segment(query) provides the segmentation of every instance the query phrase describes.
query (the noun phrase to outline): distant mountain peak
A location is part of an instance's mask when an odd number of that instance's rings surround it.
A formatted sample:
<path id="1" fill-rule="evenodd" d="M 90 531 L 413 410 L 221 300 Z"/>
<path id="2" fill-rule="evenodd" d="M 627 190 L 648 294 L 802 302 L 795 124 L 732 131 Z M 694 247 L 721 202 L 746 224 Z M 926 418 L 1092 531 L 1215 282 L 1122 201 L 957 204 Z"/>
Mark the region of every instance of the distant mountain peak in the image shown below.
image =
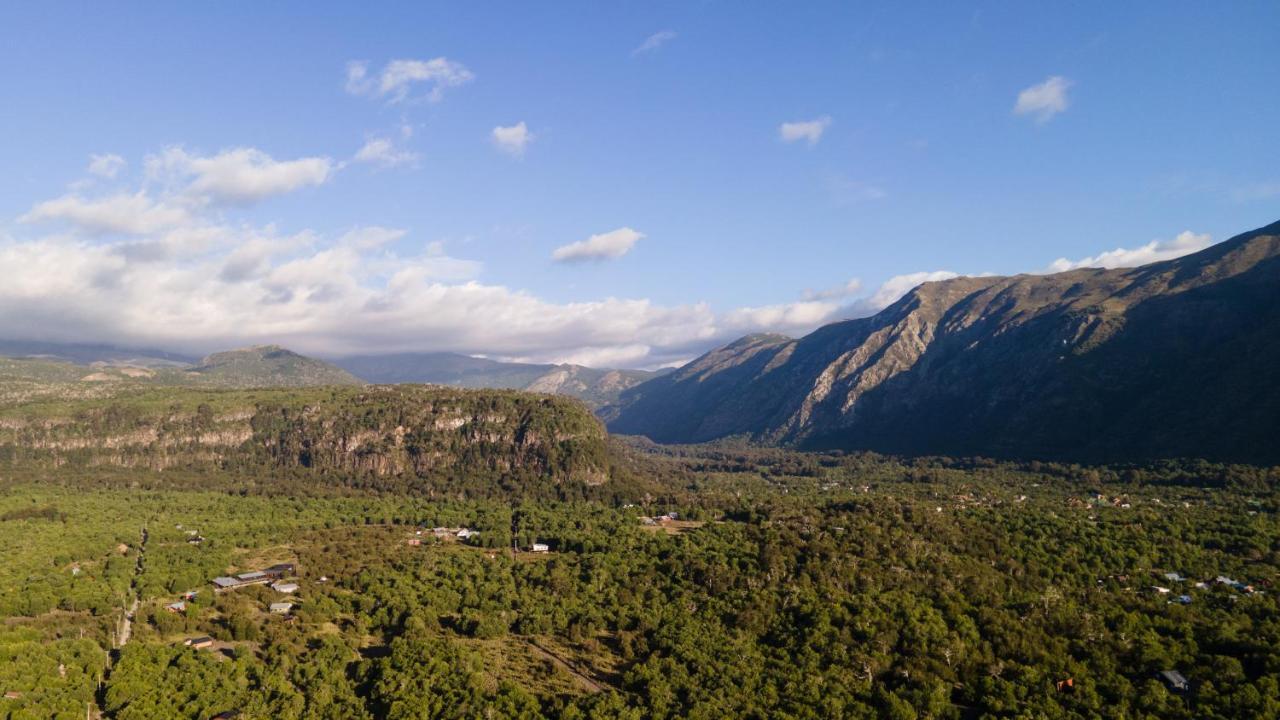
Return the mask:
<path id="1" fill-rule="evenodd" d="M 275 344 L 266 344 L 213 353 L 204 358 L 199 366 L 190 368 L 187 372 L 208 381 L 235 387 L 345 385 L 361 384 L 360 380 L 344 370 L 326 362 L 305 356 Z"/>

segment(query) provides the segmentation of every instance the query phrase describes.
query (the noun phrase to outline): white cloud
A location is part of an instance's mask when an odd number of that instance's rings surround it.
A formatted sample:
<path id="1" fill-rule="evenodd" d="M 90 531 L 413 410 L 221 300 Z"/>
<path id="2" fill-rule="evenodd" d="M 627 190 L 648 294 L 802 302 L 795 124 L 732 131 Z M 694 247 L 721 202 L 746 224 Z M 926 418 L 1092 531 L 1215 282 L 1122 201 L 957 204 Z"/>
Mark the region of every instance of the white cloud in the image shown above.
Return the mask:
<path id="1" fill-rule="evenodd" d="M 411 165 L 416 163 L 420 157 L 415 153 L 398 147 L 390 138 L 370 138 L 357 152 L 353 158 L 354 161 L 372 164 L 387 168 L 403 165 Z"/>
<path id="2" fill-rule="evenodd" d="M 491 135 L 493 143 L 498 149 L 515 156 L 522 156 L 526 148 L 535 138 L 534 134 L 529 131 L 525 122 L 521 121 L 515 125 L 506 127 L 498 126 L 493 129 Z"/>
<path id="3" fill-rule="evenodd" d="M 663 45 L 677 37 L 677 33 L 669 28 L 655 33 L 646 38 L 641 44 L 632 51 L 633 56 L 651 52 L 656 50 Z"/>
<path id="4" fill-rule="evenodd" d="M 1068 90 L 1074 83 L 1061 76 L 1052 76 L 1041 83 L 1028 87 L 1019 93 L 1013 112 L 1019 115 L 1034 115 L 1038 123 L 1046 122 L 1055 115 L 1064 111 L 1069 107 Z"/>
<path id="5" fill-rule="evenodd" d="M 1117 248 L 1092 257 L 1088 257 L 1073 261 L 1066 258 L 1059 258 L 1049 265 L 1048 272 L 1060 272 L 1086 267 L 1109 268 L 1132 267 L 1159 261 L 1174 259 L 1206 248 L 1213 244 L 1211 236 L 1206 233 L 1198 234 L 1188 230 L 1180 233 L 1173 239 L 1168 241 L 1154 240 L 1140 247 L 1131 249 Z"/>
<path id="6" fill-rule="evenodd" d="M 333 161 L 327 157 L 311 157 L 279 162 L 261 150 L 246 147 L 230 149 L 208 157 L 190 154 L 180 147 L 172 147 L 146 159 L 146 166 L 150 177 L 171 182 L 187 183 L 186 190 L 193 199 L 210 200 L 226 203 L 250 203 L 270 196 L 288 193 L 304 187 L 324 184 L 336 170 Z"/>
<path id="7" fill-rule="evenodd" d="M 64 221 L 83 231 L 93 234 L 147 234 L 170 228 L 188 221 L 190 215 L 183 209 L 155 201 L 144 192 L 133 194 L 118 194 L 94 200 L 87 200 L 72 194 L 39 203 L 18 219 L 25 224 L 51 221 Z"/>
<path id="8" fill-rule="evenodd" d="M 637 242 L 646 236 L 628 227 L 623 227 L 606 233 L 592 235 L 588 239 L 568 244 L 557 248 L 552 254 L 552 260 L 563 262 L 573 262 L 611 259 L 620 257 L 628 253 Z"/>
<path id="9" fill-rule="evenodd" d="M 872 310 L 877 312 L 899 300 L 911 290 L 923 283 L 945 280 L 960 277 L 957 273 L 944 270 L 938 271 L 908 273 L 892 277 L 883 283 L 867 301 L 867 306 Z"/>
<path id="10" fill-rule="evenodd" d="M 358 95 L 369 95 L 388 98 L 390 102 L 399 102 L 408 98 L 413 87 L 418 85 L 424 89 L 425 98 L 433 102 L 441 99 L 445 90 L 466 84 L 474 80 L 474 75 L 462 64 L 443 57 L 428 60 L 398 59 L 388 62 L 375 78 L 370 76 L 368 63 L 363 61 L 352 61 L 347 64 L 346 91 Z"/>
<path id="11" fill-rule="evenodd" d="M 90 162 L 88 166 L 88 172 L 99 177 L 110 179 L 114 179 L 121 170 L 126 167 L 127 163 L 121 156 L 114 154 L 90 155 Z"/>
<path id="12" fill-rule="evenodd" d="M 724 325 L 735 330 L 737 335 L 763 331 L 794 335 L 803 334 L 836 319 L 837 313 L 841 308 L 839 303 L 827 301 L 809 300 L 774 305 L 738 308 L 727 313 L 724 319 Z"/>
<path id="13" fill-rule="evenodd" d="M 811 146 L 816 145 L 832 122 L 832 117 L 824 115 L 816 119 L 807 121 L 783 122 L 779 128 L 779 134 L 782 141 L 789 143 L 804 140 Z"/>

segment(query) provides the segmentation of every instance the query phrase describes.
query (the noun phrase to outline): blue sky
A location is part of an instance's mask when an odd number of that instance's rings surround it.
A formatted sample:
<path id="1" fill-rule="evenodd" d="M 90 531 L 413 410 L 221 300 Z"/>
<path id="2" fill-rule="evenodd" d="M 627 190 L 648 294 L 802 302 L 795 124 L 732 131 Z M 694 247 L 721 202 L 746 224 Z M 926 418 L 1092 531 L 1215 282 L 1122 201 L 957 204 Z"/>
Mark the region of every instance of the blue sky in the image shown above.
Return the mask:
<path id="1" fill-rule="evenodd" d="M 457 3 L 368 7 L 364 4 L 11 4 L 0 10 L 0 160 L 0 269 L 19 280 L 0 294 L 0 334 L 58 340 L 105 340 L 198 351 L 254 342 L 278 342 L 319 354 L 440 349 L 512 358 L 642 366 L 677 362 L 747 331 L 803 332 L 823 322 L 874 310 L 920 279 L 959 274 L 1041 272 L 1084 264 L 1125 265 L 1177 255 L 1280 218 L 1280 57 L 1273 42 L 1280 15 L 1277 3 L 573 3 Z"/>

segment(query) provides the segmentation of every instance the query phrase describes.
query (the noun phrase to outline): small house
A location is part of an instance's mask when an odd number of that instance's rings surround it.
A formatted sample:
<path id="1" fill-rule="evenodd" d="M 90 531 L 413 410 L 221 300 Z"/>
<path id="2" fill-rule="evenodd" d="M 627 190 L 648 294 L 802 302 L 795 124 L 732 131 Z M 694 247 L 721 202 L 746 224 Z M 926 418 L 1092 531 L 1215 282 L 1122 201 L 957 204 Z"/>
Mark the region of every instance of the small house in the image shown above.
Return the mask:
<path id="1" fill-rule="evenodd" d="M 469 538 L 480 533 L 467 528 L 461 528 L 456 534 L 456 538 L 465 540 Z"/>
<path id="2" fill-rule="evenodd" d="M 269 586 L 275 591 L 286 594 L 291 594 L 295 592 L 299 589 L 299 584 L 288 582 L 277 582 Z"/>
<path id="3" fill-rule="evenodd" d="M 7 691 L 3 694 L 3 698 L 9 700 L 14 700 L 21 699 L 23 696 L 21 692 L 15 691 Z"/>
<path id="4" fill-rule="evenodd" d="M 194 590 L 190 590 L 183 594 L 183 599 L 189 601 L 193 600 L 198 596 L 198 591 Z"/>
<path id="5" fill-rule="evenodd" d="M 538 553 L 545 553 L 549 552 L 549 547 L 547 544 L 535 542 L 531 547 L 531 552 Z"/>
<path id="6" fill-rule="evenodd" d="M 287 615 L 292 611 L 293 604 L 288 602 L 278 602 L 269 604 L 269 610 L 272 614 Z"/>
<path id="7" fill-rule="evenodd" d="M 183 644 L 198 650 L 212 647 L 214 642 L 212 638 L 207 636 L 201 636 L 203 637 L 188 638 Z"/>
<path id="8" fill-rule="evenodd" d="M 186 608 L 186 603 L 183 601 L 176 601 L 178 602 L 171 603 L 165 606 L 165 609 L 172 614 L 177 614 L 185 612 Z"/>
<path id="9" fill-rule="evenodd" d="M 406 542 L 408 546 L 415 547 L 421 546 L 421 539 L 417 537 L 408 538 Z"/>
<path id="10" fill-rule="evenodd" d="M 1176 572 L 1168 572 L 1163 575 L 1168 581 L 1174 582 L 1181 582 L 1186 579 Z"/>
<path id="11" fill-rule="evenodd" d="M 1152 590 L 1160 594 L 1167 594 L 1171 592 L 1170 588 L 1163 587 L 1159 586 L 1152 586 Z"/>
<path id="12" fill-rule="evenodd" d="M 1193 601 L 1192 596 L 1184 594 L 1177 597 L 1177 602 L 1184 605 L 1190 605 Z"/>
<path id="13" fill-rule="evenodd" d="M 1180 692 L 1188 690 L 1190 686 L 1188 681 L 1178 670 L 1163 670 L 1158 675 L 1172 690 Z"/>

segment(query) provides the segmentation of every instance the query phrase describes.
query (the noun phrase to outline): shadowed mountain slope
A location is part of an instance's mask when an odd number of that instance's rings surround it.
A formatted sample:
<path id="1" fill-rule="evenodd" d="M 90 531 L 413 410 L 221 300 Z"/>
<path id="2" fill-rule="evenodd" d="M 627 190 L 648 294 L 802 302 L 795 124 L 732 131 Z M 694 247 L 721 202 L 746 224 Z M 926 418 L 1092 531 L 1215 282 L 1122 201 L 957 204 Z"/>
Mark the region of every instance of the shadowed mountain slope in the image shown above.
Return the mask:
<path id="1" fill-rule="evenodd" d="M 741 434 L 765 442 L 907 453 L 1116 460 L 1185 456 L 1259 462 L 1280 462 L 1280 222 L 1181 258 L 1131 269 L 1085 269 L 1056 274 L 957 279 L 923 284 L 877 315 L 826 326 L 796 341 L 772 336 L 750 336 L 700 358 L 673 373 L 625 391 L 617 405 L 603 411 L 614 432 L 645 435 L 660 442 L 694 442 Z"/>

